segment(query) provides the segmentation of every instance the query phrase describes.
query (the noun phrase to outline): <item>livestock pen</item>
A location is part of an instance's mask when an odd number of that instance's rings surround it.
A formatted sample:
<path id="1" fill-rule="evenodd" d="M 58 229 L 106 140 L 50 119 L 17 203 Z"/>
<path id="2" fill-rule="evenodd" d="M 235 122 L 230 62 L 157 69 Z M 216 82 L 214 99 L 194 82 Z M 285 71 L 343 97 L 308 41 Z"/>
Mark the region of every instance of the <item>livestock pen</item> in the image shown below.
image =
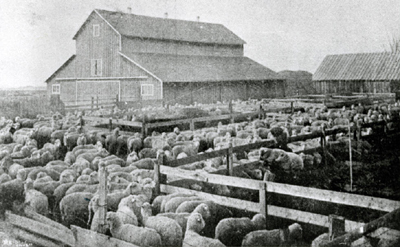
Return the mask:
<path id="1" fill-rule="evenodd" d="M 211 200 L 218 204 L 244 211 L 255 213 L 261 213 L 267 216 L 314 225 L 330 230 L 331 236 L 337 236 L 341 233 L 347 232 L 352 235 L 351 239 L 356 240 L 359 236 L 367 234 L 373 238 L 383 234 L 389 237 L 398 234 L 397 228 L 391 229 L 399 219 L 398 208 L 400 208 L 400 202 L 387 199 L 306 187 L 220 175 L 183 170 L 175 167 L 180 165 L 187 164 L 216 157 L 227 156 L 227 174 L 232 174 L 234 166 L 232 161 L 233 153 L 240 151 L 256 149 L 262 147 L 271 147 L 274 143 L 270 140 L 236 147 L 230 146 L 228 148 L 172 161 L 166 161 L 163 154 L 159 155 L 155 168 L 156 194 L 164 193 L 168 194 L 176 192 L 190 193 L 206 200 Z M 69 229 L 30 212 L 25 212 L 25 217 L 20 216 L 7 212 L 6 219 L 14 236 L 38 244 L 48 246 L 125 246 L 134 247 L 134 245 L 91 231 L 74 226 Z M 270 198 L 271 194 L 279 194 L 294 198 L 300 198 L 364 209 L 375 210 L 384 213 L 389 213 L 378 220 L 379 224 L 373 222 L 369 223 L 364 223 L 312 212 L 274 205 Z M 194 180 L 201 182 L 243 188 L 241 189 L 258 191 L 258 202 L 249 200 L 218 195 L 179 187 L 168 184 L 168 177 Z M 326 149 L 324 138 L 328 136 L 333 136 L 339 133 L 348 133 L 348 127 L 315 132 L 310 134 L 290 137 L 288 142 L 293 142 L 315 138 L 320 138 L 322 151 Z M 362 128 L 370 127 L 371 124 L 351 129 L 351 136 L 360 137 Z M 105 168 L 101 167 L 101 173 L 100 187 L 105 188 L 107 182 Z M 102 189 L 101 194 L 104 201 L 106 197 L 106 190 Z M 377 127 L 386 127 L 381 123 L 376 123 Z M 339 228 L 332 227 L 339 224 Z M 314 150 L 303 150 L 306 152 Z"/>

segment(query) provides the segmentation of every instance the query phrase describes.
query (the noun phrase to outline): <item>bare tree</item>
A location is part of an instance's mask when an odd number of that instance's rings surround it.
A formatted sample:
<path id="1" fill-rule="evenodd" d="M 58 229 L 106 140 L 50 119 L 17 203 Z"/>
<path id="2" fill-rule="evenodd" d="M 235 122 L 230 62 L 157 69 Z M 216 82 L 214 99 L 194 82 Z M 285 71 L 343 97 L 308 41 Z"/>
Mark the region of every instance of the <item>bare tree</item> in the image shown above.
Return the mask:
<path id="1" fill-rule="evenodd" d="M 388 51 L 393 53 L 397 53 L 400 52 L 400 35 L 396 35 L 392 33 L 391 35 L 388 35 L 388 41 L 389 49 Z"/>

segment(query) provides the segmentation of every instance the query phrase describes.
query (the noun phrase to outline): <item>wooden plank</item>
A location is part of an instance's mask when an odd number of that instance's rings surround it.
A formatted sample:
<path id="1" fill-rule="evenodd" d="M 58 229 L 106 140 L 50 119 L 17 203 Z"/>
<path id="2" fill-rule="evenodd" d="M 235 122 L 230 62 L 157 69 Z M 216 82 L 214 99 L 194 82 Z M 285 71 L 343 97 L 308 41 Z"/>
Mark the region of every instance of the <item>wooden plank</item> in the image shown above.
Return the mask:
<path id="1" fill-rule="evenodd" d="M 400 202 L 392 200 L 380 198 L 359 195 L 341 192 L 338 192 L 313 188 L 297 186 L 293 185 L 276 183 L 272 182 L 267 182 L 267 186 L 268 192 L 272 192 L 280 194 L 288 195 L 305 198 L 328 202 L 352 206 L 372 209 L 386 212 L 390 212 L 400 207 Z"/>
<path id="2" fill-rule="evenodd" d="M 259 203 L 252 202 L 243 200 L 216 195 L 211 194 L 192 190 L 168 185 L 161 184 L 161 192 L 169 194 L 178 192 L 180 193 L 184 193 L 193 194 L 204 200 L 209 200 L 213 201 L 218 204 L 225 206 L 258 213 L 260 210 Z"/>
<path id="3" fill-rule="evenodd" d="M 369 234 L 368 235 L 369 237 L 383 239 L 391 240 L 396 238 L 400 238 L 400 231 L 398 230 L 391 229 L 386 227 L 381 227 Z"/>
<path id="4" fill-rule="evenodd" d="M 218 204 L 229 207 L 245 210 L 249 212 L 259 213 L 261 208 L 259 203 L 251 202 L 238 199 L 215 195 L 183 188 L 166 185 L 161 185 L 161 192 L 169 194 L 178 192 L 181 193 L 187 193 L 195 195 L 202 199 L 207 200 L 211 200 Z M 329 227 L 328 216 L 321 215 L 297 210 L 280 207 L 278 206 L 268 205 L 268 215 L 292 220 L 309 224 L 311 224 L 328 228 Z M 346 221 L 346 232 L 356 228 L 361 227 L 364 223 L 360 223 L 351 221 Z"/>
<path id="5" fill-rule="evenodd" d="M 142 128 L 142 123 L 140 122 L 134 122 L 125 120 L 117 119 L 112 119 L 114 125 L 115 124 L 120 125 L 124 125 L 134 127 Z M 85 116 L 82 118 L 86 121 L 90 121 L 97 122 L 100 124 L 109 124 L 109 118 L 101 117 Z"/>
<path id="6" fill-rule="evenodd" d="M 6 220 L 11 224 L 22 229 L 25 229 L 30 231 L 41 236 L 57 241 L 70 246 L 75 246 L 75 241 L 71 231 L 69 230 L 67 231 L 56 228 L 28 218 L 19 216 L 12 213 L 8 211 L 6 213 Z"/>
<path id="7" fill-rule="evenodd" d="M 225 155 L 227 151 L 227 149 L 222 149 L 216 151 L 199 154 L 195 156 L 191 156 L 184 158 L 176 160 L 166 162 L 165 164 L 166 166 L 175 167 L 186 164 L 194 163 L 195 162 L 213 158 Z"/>
<path id="8" fill-rule="evenodd" d="M 349 232 L 327 243 L 320 244 L 320 246 L 330 247 L 331 246 L 348 246 L 354 241 L 365 235 L 373 232 L 379 228 L 382 227 L 395 228 L 399 228 L 400 224 L 400 208 L 399 208 L 389 213 L 388 213 L 381 217 L 365 224 L 364 225 Z"/>
<path id="9" fill-rule="evenodd" d="M 237 187 L 251 189 L 255 190 L 259 190 L 260 183 L 264 183 L 262 181 L 258 180 L 249 179 L 236 177 L 211 174 L 204 171 L 198 172 L 200 171 L 192 171 L 176 168 L 165 166 L 161 166 L 160 169 L 163 174 L 176 176 L 187 179 L 191 179 L 199 181 L 217 184 Z"/>
<path id="10" fill-rule="evenodd" d="M 76 247 L 140 247 L 138 246 L 130 243 L 114 238 L 101 234 L 96 232 L 81 228 L 77 226 L 72 225 L 71 228 L 74 235 L 76 239 Z"/>
<path id="11" fill-rule="evenodd" d="M 248 150 L 258 149 L 262 147 L 269 147 L 275 144 L 276 143 L 272 140 L 265 140 L 267 141 L 258 142 L 245 145 L 237 146 L 233 147 L 233 153 L 244 151 L 250 151 Z"/>
<path id="12" fill-rule="evenodd" d="M 30 244 L 34 244 L 39 246 L 54 247 L 59 247 L 60 245 L 61 244 L 57 243 L 45 238 L 41 238 L 34 234 L 25 230 L 15 227 L 12 229 L 12 233 L 13 237 L 17 238 L 17 239 L 25 241 L 29 243 Z"/>
<path id="13" fill-rule="evenodd" d="M 25 215 L 30 218 L 34 220 L 38 221 L 45 224 L 56 228 L 67 232 L 70 231 L 69 228 L 44 216 L 39 214 L 33 210 L 33 208 L 29 206 L 25 206 L 24 211 Z"/>

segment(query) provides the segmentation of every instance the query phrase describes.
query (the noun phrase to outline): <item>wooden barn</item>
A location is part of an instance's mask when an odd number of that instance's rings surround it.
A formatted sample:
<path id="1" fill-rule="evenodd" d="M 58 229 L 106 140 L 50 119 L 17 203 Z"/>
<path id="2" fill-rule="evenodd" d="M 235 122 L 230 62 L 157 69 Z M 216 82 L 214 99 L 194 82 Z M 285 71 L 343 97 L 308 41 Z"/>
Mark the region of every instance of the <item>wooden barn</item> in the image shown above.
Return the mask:
<path id="1" fill-rule="evenodd" d="M 90 104 L 93 99 L 103 104 L 117 101 L 122 102 L 138 102 L 146 104 L 205 103 L 235 99 L 262 98 L 285 97 L 284 81 L 278 74 L 271 70 L 243 55 L 244 41 L 223 25 L 210 23 L 159 18 L 102 10 L 94 10 L 77 32 L 73 38 L 76 42 L 76 54 L 72 56 L 56 71 L 46 80 L 48 93 L 53 98 L 58 98 L 67 106 Z"/>
<path id="2" fill-rule="evenodd" d="M 361 93 L 393 93 L 400 90 L 400 53 L 361 53 L 357 54 L 327 55 L 313 76 L 313 83 L 317 93 L 326 94 L 338 94 Z"/>

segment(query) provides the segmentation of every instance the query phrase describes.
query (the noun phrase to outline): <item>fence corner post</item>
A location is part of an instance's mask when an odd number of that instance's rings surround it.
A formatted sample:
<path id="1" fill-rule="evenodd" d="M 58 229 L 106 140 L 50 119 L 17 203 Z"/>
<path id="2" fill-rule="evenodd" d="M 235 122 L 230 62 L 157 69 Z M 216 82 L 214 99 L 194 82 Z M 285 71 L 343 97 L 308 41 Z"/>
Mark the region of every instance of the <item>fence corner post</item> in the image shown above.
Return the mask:
<path id="1" fill-rule="evenodd" d="M 259 195 L 260 213 L 263 214 L 266 218 L 268 215 L 268 210 L 267 193 L 267 183 L 265 182 L 260 182 L 259 185 Z"/>
<path id="2" fill-rule="evenodd" d="M 160 195 L 161 191 L 160 186 L 161 176 L 160 169 L 161 165 L 165 164 L 164 163 L 164 160 L 165 156 L 164 151 L 160 150 L 158 155 L 157 162 L 155 162 L 154 167 L 154 174 L 155 190 L 155 194 L 156 196 Z"/>
<path id="3" fill-rule="evenodd" d="M 330 214 L 332 215 L 329 215 L 329 239 L 330 241 L 337 237 L 341 236 L 341 235 L 345 234 L 345 218 L 340 216 L 334 215 Z"/>
<path id="4" fill-rule="evenodd" d="M 100 165 L 99 172 L 99 180 L 100 178 L 99 185 L 99 199 L 98 203 L 99 209 L 99 214 L 100 218 L 99 218 L 101 226 L 104 227 L 106 226 L 106 222 L 107 206 L 107 176 L 108 178 L 106 166 L 104 162 L 100 162 L 99 167 Z"/>

